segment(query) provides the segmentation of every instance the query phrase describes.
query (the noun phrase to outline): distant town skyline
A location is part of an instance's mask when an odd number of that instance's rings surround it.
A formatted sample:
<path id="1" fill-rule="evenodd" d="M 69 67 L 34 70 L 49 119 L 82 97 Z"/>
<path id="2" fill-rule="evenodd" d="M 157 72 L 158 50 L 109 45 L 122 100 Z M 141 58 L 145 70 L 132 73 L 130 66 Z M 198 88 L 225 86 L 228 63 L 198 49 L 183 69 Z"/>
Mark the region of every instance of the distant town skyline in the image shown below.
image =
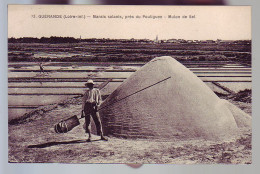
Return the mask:
<path id="1" fill-rule="evenodd" d="M 131 39 L 147 39 L 154 40 L 158 34 L 158 40 L 176 39 L 195 40 L 251 40 L 251 8 L 248 6 L 209 6 L 205 7 L 199 6 L 126 6 L 88 6 L 84 5 L 64 6 L 28 5 L 24 6 L 20 5 L 10 5 L 8 8 L 8 38 L 15 37 L 15 38 L 26 37 L 34 37 L 38 38 L 55 36 L 60 37 L 70 37 L 86 39 L 90 38 Z M 100 16 L 121 16 L 124 18 L 129 15 L 134 16 L 138 16 L 156 17 L 160 16 L 163 18 L 145 18 L 137 19 L 129 18 L 125 19 L 119 18 L 94 18 L 93 15 Z M 63 17 L 64 15 L 71 16 L 84 16 L 85 19 L 79 18 L 75 19 L 69 18 L 39 18 L 45 15 L 59 15 Z M 185 14 L 189 19 L 180 19 L 168 16 L 184 16 Z M 194 18 L 189 18 L 190 15 L 196 17 Z"/>
<path id="2" fill-rule="evenodd" d="M 19 38 L 12 37 L 8 37 L 8 39 L 12 39 L 12 38 L 16 39 L 29 38 L 35 38 L 39 39 L 44 38 L 59 37 L 64 38 L 72 38 L 81 40 L 81 39 L 83 40 L 94 39 L 103 40 L 101 39 L 108 40 L 132 40 L 130 39 L 139 40 L 148 40 L 157 42 L 158 41 L 170 41 L 174 40 L 179 41 L 183 40 L 188 41 L 219 41 L 217 40 L 222 41 L 237 41 L 242 40 L 240 41 L 252 40 L 250 39 L 236 39 L 232 40 L 214 39 L 216 40 L 212 39 L 201 40 L 197 39 L 194 40 L 190 39 L 180 39 L 174 38 L 164 39 L 160 39 L 158 35 L 155 35 L 157 36 L 153 39 L 143 38 L 139 39 L 133 38 L 124 39 L 126 38 L 117 38 L 119 39 L 115 38 L 85 38 L 79 37 L 63 36 L 56 36 L 44 37 L 46 36 L 38 37 L 26 37 L 28 36 L 22 37 L 17 37 Z"/>

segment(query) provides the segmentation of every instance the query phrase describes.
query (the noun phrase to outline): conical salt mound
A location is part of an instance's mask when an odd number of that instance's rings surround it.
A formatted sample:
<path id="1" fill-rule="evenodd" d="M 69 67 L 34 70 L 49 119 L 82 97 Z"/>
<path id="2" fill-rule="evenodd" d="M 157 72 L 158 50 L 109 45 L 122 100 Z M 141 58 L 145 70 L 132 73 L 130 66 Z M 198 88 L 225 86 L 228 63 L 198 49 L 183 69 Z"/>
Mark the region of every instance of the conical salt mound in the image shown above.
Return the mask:
<path id="1" fill-rule="evenodd" d="M 217 140 L 234 136 L 239 130 L 233 114 L 226 105 L 226 103 L 221 101 L 207 85 L 203 83 L 200 79 L 187 68 L 171 57 L 158 57 L 149 62 L 128 78 L 102 103 L 100 111 L 104 132 L 107 135 L 129 138 L 163 138 L 172 139 L 176 138 L 180 139 L 201 138 L 212 140 Z"/>

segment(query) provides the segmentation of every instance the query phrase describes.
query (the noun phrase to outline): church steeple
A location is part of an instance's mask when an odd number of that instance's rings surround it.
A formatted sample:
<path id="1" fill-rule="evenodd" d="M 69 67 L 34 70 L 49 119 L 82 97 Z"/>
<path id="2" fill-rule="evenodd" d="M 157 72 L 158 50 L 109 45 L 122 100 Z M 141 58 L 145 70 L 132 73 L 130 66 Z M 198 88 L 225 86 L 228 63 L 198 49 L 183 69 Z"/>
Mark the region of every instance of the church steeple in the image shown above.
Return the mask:
<path id="1" fill-rule="evenodd" d="M 154 41 L 155 43 L 159 43 L 158 35 L 156 35 L 156 37 Z"/>

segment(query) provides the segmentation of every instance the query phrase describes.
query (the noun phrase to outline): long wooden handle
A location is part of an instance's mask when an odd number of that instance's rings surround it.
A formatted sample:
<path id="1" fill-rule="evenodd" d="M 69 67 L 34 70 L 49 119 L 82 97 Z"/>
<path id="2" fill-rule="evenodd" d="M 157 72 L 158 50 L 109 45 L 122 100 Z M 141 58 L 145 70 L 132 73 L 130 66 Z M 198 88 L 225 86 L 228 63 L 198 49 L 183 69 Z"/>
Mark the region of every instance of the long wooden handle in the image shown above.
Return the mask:
<path id="1" fill-rule="evenodd" d="M 118 100 L 103 107 L 97 110 L 98 111 L 103 109 L 114 104 L 127 98 L 140 92 L 156 85 L 171 78 L 171 76 L 168 77 L 153 84 L 139 90 L 129 95 L 127 95 L 127 96 L 122 98 Z M 80 119 L 82 119 L 81 117 Z"/>
<path id="2" fill-rule="evenodd" d="M 156 85 L 171 78 L 171 76 L 168 77 L 153 84 L 141 89 L 137 91 L 122 98 L 118 100 L 103 107 L 99 109 L 98 110 L 98 111 L 103 109 L 114 104 L 127 98 L 140 92 Z"/>

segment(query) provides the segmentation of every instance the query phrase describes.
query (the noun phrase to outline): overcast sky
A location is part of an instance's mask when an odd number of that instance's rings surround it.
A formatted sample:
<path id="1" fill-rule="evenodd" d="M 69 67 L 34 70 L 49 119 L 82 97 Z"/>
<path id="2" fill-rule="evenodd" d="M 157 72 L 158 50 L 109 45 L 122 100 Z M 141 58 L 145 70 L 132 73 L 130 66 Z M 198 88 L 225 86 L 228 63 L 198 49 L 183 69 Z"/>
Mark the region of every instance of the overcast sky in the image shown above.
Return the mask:
<path id="1" fill-rule="evenodd" d="M 131 38 L 142 39 L 155 39 L 156 35 L 161 39 L 196 39 L 200 40 L 213 39 L 233 40 L 246 39 L 251 39 L 251 8 L 244 6 L 213 6 L 203 7 L 181 6 L 177 7 L 171 6 L 128 6 L 124 7 L 120 6 L 81 6 L 77 5 L 69 6 L 65 6 L 23 5 L 13 5 L 8 7 L 8 37 L 44 37 L 57 36 L 81 38 L 108 38 L 127 39 Z M 120 15 L 123 17 L 130 15 L 134 16 L 138 15 L 142 17 L 145 15 L 162 16 L 162 19 L 141 18 L 139 19 L 111 19 L 93 18 L 93 15 Z M 92 16 L 85 19 L 71 19 L 39 18 L 39 15 L 70 15 L 79 15 Z M 188 16 L 186 19 L 182 18 L 180 19 L 168 18 L 168 15 L 174 15 L 182 17 L 184 15 Z M 190 15 L 195 15 L 195 18 L 189 18 Z M 31 17 L 35 14 L 35 18 Z"/>

